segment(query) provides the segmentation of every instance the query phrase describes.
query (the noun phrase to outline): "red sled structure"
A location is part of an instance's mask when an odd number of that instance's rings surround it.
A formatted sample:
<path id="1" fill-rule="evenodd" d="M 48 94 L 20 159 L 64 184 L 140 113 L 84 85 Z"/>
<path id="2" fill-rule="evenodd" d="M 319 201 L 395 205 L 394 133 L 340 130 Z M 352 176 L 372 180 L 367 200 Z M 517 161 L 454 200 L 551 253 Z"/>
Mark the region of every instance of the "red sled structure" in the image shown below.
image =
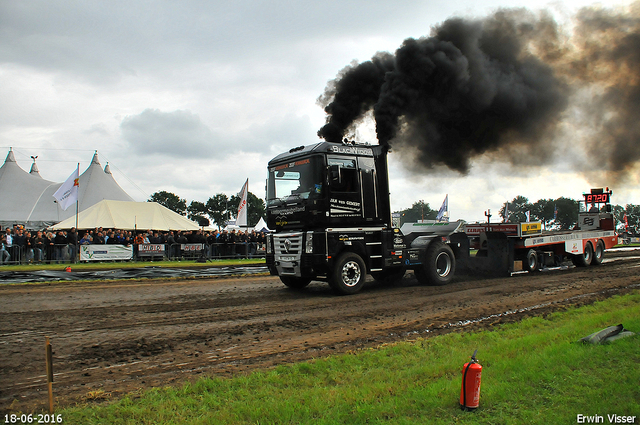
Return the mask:
<path id="1" fill-rule="evenodd" d="M 464 228 L 464 233 L 450 235 L 451 243 L 456 246 L 456 259 L 459 267 L 482 271 L 504 271 L 509 273 L 521 271 L 532 272 L 546 267 L 557 266 L 570 259 L 578 268 L 602 264 L 605 250 L 614 247 L 618 242 L 618 236 L 615 230 L 615 224 L 610 203 L 611 191 L 607 189 L 592 189 L 590 193 L 584 194 L 585 210 L 580 212 L 578 222 L 573 230 L 547 232 L 542 230 L 542 222 L 467 224 Z"/>

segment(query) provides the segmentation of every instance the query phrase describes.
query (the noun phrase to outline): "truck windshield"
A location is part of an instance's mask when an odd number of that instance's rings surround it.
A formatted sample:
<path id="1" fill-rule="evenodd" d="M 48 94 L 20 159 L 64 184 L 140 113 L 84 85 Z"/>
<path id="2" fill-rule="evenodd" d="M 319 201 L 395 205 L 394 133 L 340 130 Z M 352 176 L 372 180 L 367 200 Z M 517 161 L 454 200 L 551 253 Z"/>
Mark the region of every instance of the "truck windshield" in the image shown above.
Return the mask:
<path id="1" fill-rule="evenodd" d="M 324 164 L 322 156 L 311 156 L 311 157 L 273 166 L 269 168 L 267 187 L 267 206 L 278 205 L 284 202 L 293 202 L 314 197 L 319 197 L 322 191 L 323 182 L 322 171 Z"/>

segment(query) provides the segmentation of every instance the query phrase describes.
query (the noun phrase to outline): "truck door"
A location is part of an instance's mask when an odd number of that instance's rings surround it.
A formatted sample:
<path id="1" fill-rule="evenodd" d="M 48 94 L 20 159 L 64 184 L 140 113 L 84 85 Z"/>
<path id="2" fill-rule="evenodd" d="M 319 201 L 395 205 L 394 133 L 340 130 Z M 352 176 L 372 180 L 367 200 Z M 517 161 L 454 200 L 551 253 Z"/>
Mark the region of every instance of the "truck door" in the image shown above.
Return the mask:
<path id="1" fill-rule="evenodd" d="M 374 221 L 379 217 L 377 197 L 376 183 L 375 164 L 373 158 L 359 157 L 358 162 L 360 170 L 360 175 L 362 183 L 362 191 L 363 215 L 367 221 Z"/>
<path id="2" fill-rule="evenodd" d="M 361 195 L 361 186 L 360 173 L 357 166 L 356 157 L 328 156 L 327 160 L 329 171 L 330 201 L 330 217 L 334 217 L 349 218 L 347 217 L 359 218 L 363 217 L 363 211 Z"/>

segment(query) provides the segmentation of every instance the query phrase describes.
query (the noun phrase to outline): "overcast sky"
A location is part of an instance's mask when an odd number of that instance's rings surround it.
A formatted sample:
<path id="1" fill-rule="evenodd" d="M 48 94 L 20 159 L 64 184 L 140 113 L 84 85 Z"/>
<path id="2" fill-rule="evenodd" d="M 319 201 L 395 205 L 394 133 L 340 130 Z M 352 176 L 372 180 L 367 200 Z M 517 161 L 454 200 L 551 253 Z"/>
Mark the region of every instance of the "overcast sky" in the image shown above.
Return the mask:
<path id="1" fill-rule="evenodd" d="M 81 172 L 87 168 L 96 149 L 102 165 L 109 164 L 116 180 L 135 200 L 144 201 L 153 193 L 164 189 L 188 200 L 205 201 L 216 193 L 236 194 L 249 177 L 249 191 L 263 198 L 267 161 L 290 147 L 318 142 L 317 132 L 327 118 L 318 101 L 328 82 L 350 63 L 367 61 L 378 51 L 394 52 L 406 38 L 428 36 L 432 27 L 454 16 L 473 18 L 486 16 L 501 7 L 547 8 L 559 19 L 565 19 L 592 2 L 575 0 L 549 3 L 514 0 L 396 1 L 221 1 L 0 1 L 0 155 L 4 156 L 12 146 L 19 165 L 28 172 L 35 154 L 42 178 L 62 183 L 80 162 Z M 424 200 L 437 210 L 448 193 L 452 217 L 471 221 L 484 220 L 484 211 L 489 208 L 495 216 L 504 202 L 522 194 L 530 199 L 569 197 L 578 199 L 588 188 L 612 185 L 592 175 L 587 179 L 559 161 L 544 167 L 509 168 L 486 157 L 474 158 L 469 175 L 450 173 L 422 176 L 405 170 L 400 155 L 390 155 L 393 211 L 410 207 L 415 201 Z M 613 188 L 613 203 L 640 203 L 639 174 L 633 174 Z M 377 143 L 373 129 L 365 124 L 358 132 L 361 140 Z"/>

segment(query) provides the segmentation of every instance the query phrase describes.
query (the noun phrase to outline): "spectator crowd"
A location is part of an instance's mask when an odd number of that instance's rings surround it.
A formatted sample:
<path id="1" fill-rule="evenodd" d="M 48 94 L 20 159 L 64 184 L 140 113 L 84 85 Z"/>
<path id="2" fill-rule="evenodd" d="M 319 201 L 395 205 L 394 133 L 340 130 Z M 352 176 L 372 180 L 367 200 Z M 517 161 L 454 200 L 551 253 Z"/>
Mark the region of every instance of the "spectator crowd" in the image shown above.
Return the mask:
<path id="1" fill-rule="evenodd" d="M 47 231 L 48 230 L 30 231 L 17 224 L 1 231 L 0 250 L 0 265 L 38 262 L 57 263 L 77 260 L 79 245 L 115 244 L 129 246 L 134 245 L 134 258 L 137 253 L 137 246 L 141 244 L 160 244 L 166 246 L 166 254 L 169 259 L 181 258 L 182 254 L 181 247 L 186 244 L 202 244 L 201 256 L 208 258 L 251 257 L 256 255 L 264 248 L 265 236 L 264 232 L 234 230 L 192 231 L 137 231 L 97 228 L 78 232 L 75 228 L 69 230 Z"/>

